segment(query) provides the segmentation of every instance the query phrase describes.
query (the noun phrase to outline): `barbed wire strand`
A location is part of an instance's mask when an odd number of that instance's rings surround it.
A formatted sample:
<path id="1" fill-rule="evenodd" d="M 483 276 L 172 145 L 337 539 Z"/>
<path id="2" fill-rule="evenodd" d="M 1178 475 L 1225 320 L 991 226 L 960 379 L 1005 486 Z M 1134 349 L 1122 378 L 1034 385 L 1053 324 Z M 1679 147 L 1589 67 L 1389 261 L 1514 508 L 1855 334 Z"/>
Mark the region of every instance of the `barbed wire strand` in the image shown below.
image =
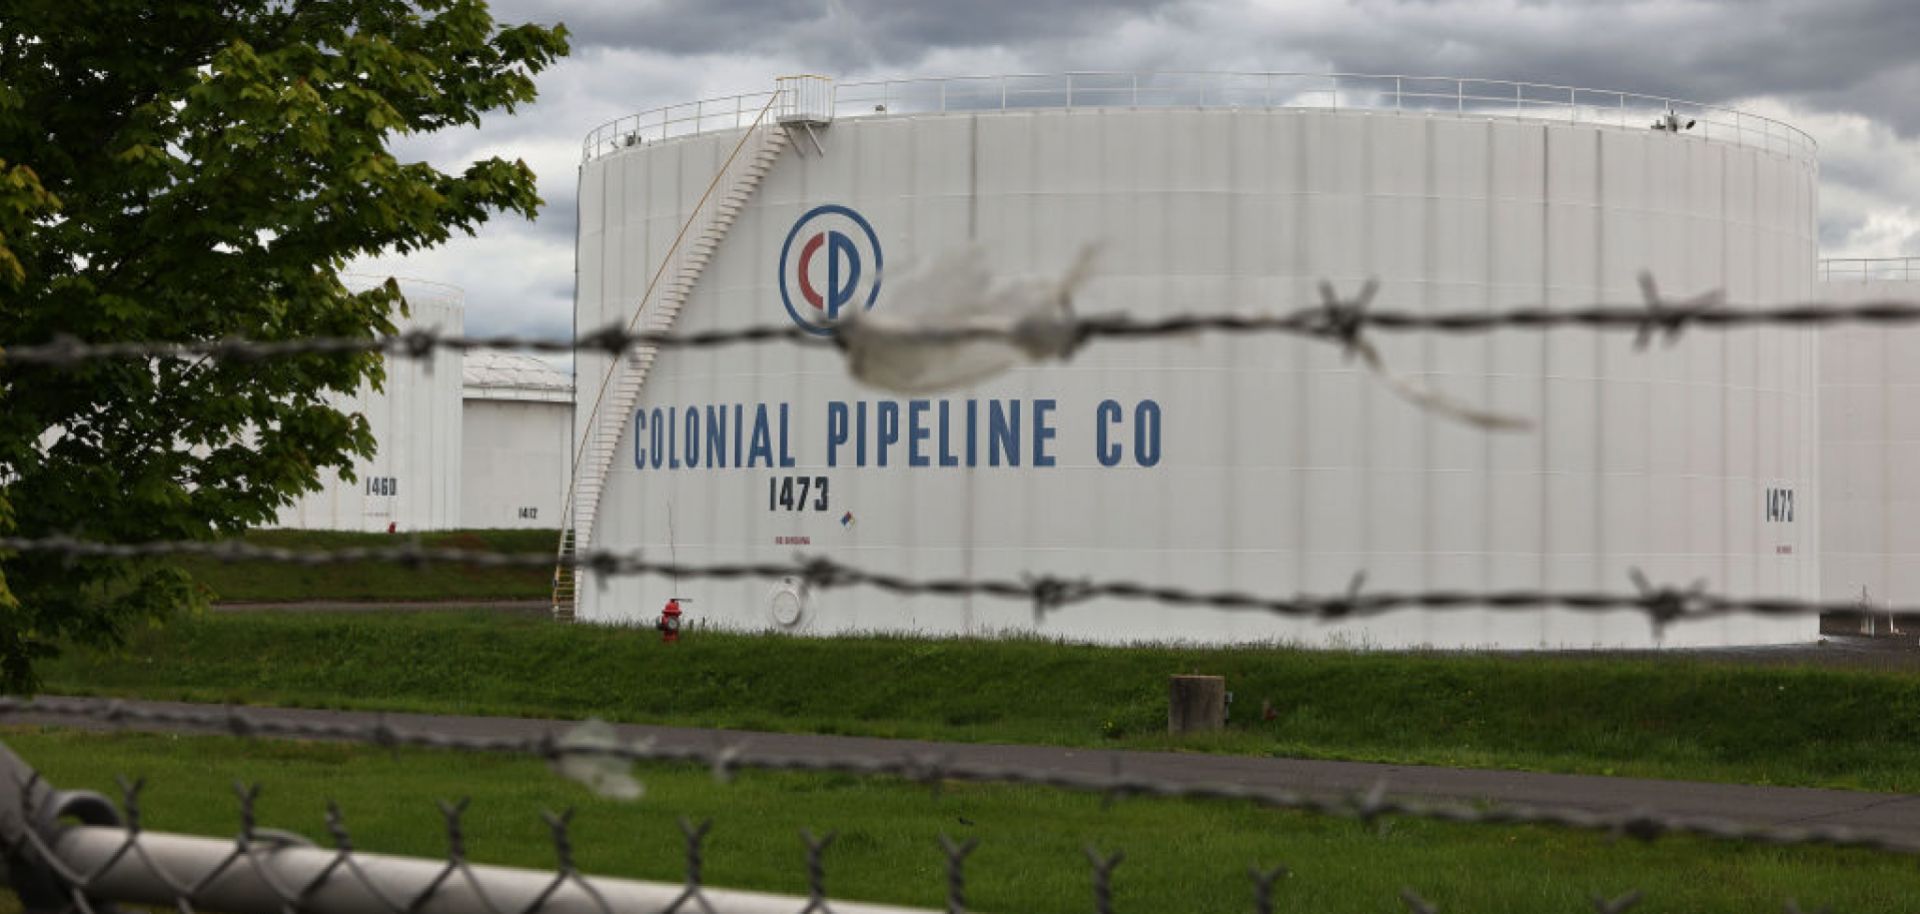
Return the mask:
<path id="1" fill-rule="evenodd" d="M 901 596 L 988 596 L 1030 602 L 1039 616 L 1099 597 L 1329 621 L 1367 617 L 1403 609 L 1520 611 L 1550 609 L 1589 613 L 1639 611 L 1658 629 L 1675 622 L 1739 615 L 1791 617 L 1860 611 L 1859 600 L 1821 601 L 1774 597 L 1737 597 L 1708 593 L 1699 582 L 1686 587 L 1653 584 L 1637 571 L 1630 572 L 1634 592 L 1553 591 L 1533 589 L 1491 590 L 1366 591 L 1364 574 L 1355 574 L 1350 588 L 1336 595 L 1278 596 L 1231 590 L 1200 590 L 1129 580 L 1098 580 L 1032 574 L 1018 579 L 964 578 L 915 578 L 857 568 L 825 557 L 808 557 L 785 563 L 760 562 L 693 564 L 649 561 L 640 551 L 586 550 L 557 557 L 550 553 L 515 553 L 424 546 L 414 541 L 388 547 L 305 550 L 258 546 L 240 540 L 109 543 L 60 537 L 0 537 L 0 551 L 47 554 L 69 560 L 197 557 L 229 562 L 258 562 L 316 567 L 376 562 L 415 568 L 438 564 L 491 568 L 553 568 L 557 565 L 605 577 L 636 576 L 716 580 L 798 580 L 815 589 L 870 587 Z M 1920 607 L 1896 607 L 1875 612 L 1920 613 Z"/>
<path id="2" fill-rule="evenodd" d="M 188 709 L 136 707 L 113 699 L 29 699 L 0 697 L 0 717 L 26 715 L 118 726 L 188 727 L 246 738 L 286 738 L 353 742 L 386 748 L 401 747 L 530 755 L 555 764 L 566 757 L 583 756 L 631 762 L 692 764 L 708 768 L 723 782 L 736 770 L 889 776 L 932 786 L 944 781 L 1015 784 L 1094 794 L 1113 800 L 1134 797 L 1239 801 L 1275 809 L 1373 823 L 1390 818 L 1473 824 L 1554 826 L 1649 842 L 1680 835 L 1777 846 L 1824 846 L 1920 857 L 1920 841 L 1837 826 L 1763 826 L 1711 818 L 1664 815 L 1656 811 L 1598 812 L 1573 806 L 1474 805 L 1393 797 L 1383 781 L 1362 795 L 1318 796 L 1281 788 L 1228 783 L 1185 783 L 1130 774 L 1117 754 L 1110 773 L 1075 772 L 954 760 L 935 754 L 872 754 L 855 757 L 760 752 L 743 743 L 707 748 L 612 740 L 596 745 L 560 740 L 550 733 L 535 737 L 482 737 L 395 727 L 383 721 L 372 725 L 331 722 L 299 722 L 252 715 L 238 708 Z M 817 849 L 810 851 L 810 863 L 817 863 Z M 808 839 L 809 848 L 827 843 Z"/>
<path id="3" fill-rule="evenodd" d="M 1801 328 L 1837 324 L 1896 326 L 1920 324 L 1920 301 L 1900 299 L 1841 302 L 1819 300 L 1779 305 L 1731 305 L 1719 291 L 1684 299 L 1665 298 L 1650 275 L 1642 275 L 1643 302 L 1562 307 L 1528 306 L 1505 309 L 1419 312 L 1370 308 L 1372 280 L 1354 297 L 1340 297 L 1323 285 L 1321 303 L 1283 313 L 1193 313 L 1151 318 L 1104 314 L 1056 319 L 984 317 L 951 324 L 926 326 L 907 335 L 917 342 L 998 342 L 1045 347 L 1064 336 L 1070 351 L 1095 340 L 1133 340 L 1207 333 L 1292 335 L 1332 341 L 1351 351 L 1369 330 L 1466 334 L 1512 329 L 1543 331 L 1566 328 L 1629 331 L 1643 347 L 1657 337 L 1669 344 L 1690 328 L 1721 330 L 1770 326 Z M 641 349 L 700 349 L 775 342 L 832 348 L 840 344 L 793 325 L 763 325 L 736 329 L 685 332 L 627 331 L 615 325 L 570 339 L 512 334 L 475 336 L 424 328 L 387 336 L 313 337 L 285 340 L 230 338 L 216 340 L 86 342 L 70 336 L 0 350 L 0 366 L 25 365 L 64 368 L 95 360 L 176 358 L 248 361 L 299 356 L 371 353 L 422 360 L 441 350 L 512 349 L 552 354 L 592 352 L 615 356 Z"/>

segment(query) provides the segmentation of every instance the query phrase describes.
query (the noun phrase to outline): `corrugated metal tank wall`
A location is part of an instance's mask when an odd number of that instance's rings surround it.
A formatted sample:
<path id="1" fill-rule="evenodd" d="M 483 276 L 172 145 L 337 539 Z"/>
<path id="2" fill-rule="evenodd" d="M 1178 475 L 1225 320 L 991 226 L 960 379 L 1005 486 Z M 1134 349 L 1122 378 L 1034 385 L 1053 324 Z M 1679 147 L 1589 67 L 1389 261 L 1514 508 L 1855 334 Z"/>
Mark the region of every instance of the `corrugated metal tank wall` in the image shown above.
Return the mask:
<path id="1" fill-rule="evenodd" d="M 1920 502 L 1920 477 L 1906 470 L 1920 466 L 1920 333 L 1874 326 L 1839 326 L 1821 331 L 1822 498 L 1819 524 L 1823 539 L 1823 597 L 1832 601 L 1865 600 L 1877 607 L 1920 604 Z M 1843 303 L 1920 298 L 1920 283 L 1910 280 L 1835 278 L 1818 284 L 1821 299 Z"/>
<path id="2" fill-rule="evenodd" d="M 311 529 L 382 531 L 392 524 L 400 531 L 451 529 L 460 524 L 462 383 L 461 358 L 457 351 L 437 350 L 430 359 L 387 359 L 384 389 L 376 391 L 365 385 L 355 395 L 336 397 L 336 406 L 344 412 L 365 414 L 378 447 L 373 458 L 355 461 L 351 483 L 331 474 L 322 476 L 322 487 L 281 512 L 278 526 Z M 454 334 L 462 331 L 464 307 L 457 301 L 409 292 L 411 315 L 396 322 L 401 330 L 429 329 Z"/>
<path id="3" fill-rule="evenodd" d="M 1533 432 L 1491 436 L 1410 407 L 1328 345 L 1276 336 L 1095 344 L 1066 365 L 1034 367 L 930 402 L 921 415 L 934 425 L 942 400 L 957 424 L 967 401 L 1053 401 L 1052 467 L 906 467 L 909 401 L 853 385 L 837 353 L 781 345 L 665 353 L 652 369 L 639 412 L 733 404 L 787 406 L 793 468 L 636 468 L 631 420 L 602 505 L 595 547 L 642 549 L 688 562 L 789 559 L 810 554 L 913 576 L 1019 577 L 1029 572 L 1283 594 L 1340 592 L 1363 569 L 1371 587 L 1627 589 L 1631 567 L 1665 583 L 1703 580 L 1719 592 L 1814 597 L 1819 589 L 1817 532 L 1803 519 L 1769 520 L 1769 490 L 1794 489 L 1803 505 L 1814 501 L 1816 347 L 1810 332 L 1702 332 L 1639 353 L 1626 335 L 1513 331 L 1467 337 L 1377 334 L 1391 368 L 1456 396 L 1538 421 Z M 912 264 L 974 242 L 1002 274 L 1059 274 L 1085 242 L 1102 244 L 1097 273 L 1077 300 L 1083 313 L 1166 314 L 1308 306 L 1322 278 L 1346 290 L 1379 276 L 1378 307 L 1455 310 L 1638 300 L 1636 274 L 1649 268 L 1674 295 L 1724 288 L 1739 303 L 1801 299 L 1812 287 L 1816 166 L 1810 159 L 1646 130 L 1379 112 L 1086 109 L 843 119 L 824 131 L 825 155 L 782 157 L 706 270 L 676 330 L 784 323 L 779 260 L 795 221 L 822 203 L 850 206 L 874 227 L 891 284 Z M 1098 600 L 1037 617 L 1029 604 L 989 598 L 903 598 L 856 588 L 807 594 L 796 630 L 899 629 L 942 633 L 1029 630 L 1080 639 L 1298 639 L 1312 643 L 1534 647 L 1650 644 L 1655 633 L 1639 615 L 1407 613 L 1322 627 L 1253 614 Z M 579 323 L 585 329 L 624 317 L 739 134 L 719 134 L 639 147 L 589 162 L 582 168 Z M 651 618 L 675 586 L 698 618 L 751 628 L 778 625 L 768 584 L 621 578 L 582 589 L 583 619 Z M 902 445 L 888 468 L 824 465 L 829 402 L 899 403 Z M 1103 467 L 1094 458 L 1106 399 L 1132 423 L 1143 400 L 1158 404 L 1163 432 L 1157 465 Z M 1670 626 L 1664 644 L 1761 643 L 1812 638 L 1812 621 L 1741 619 Z M 828 476 L 828 511 L 769 510 L 770 478 Z M 582 353 L 583 393 L 607 360 Z M 876 308 L 906 307 L 881 290 Z"/>
<path id="4" fill-rule="evenodd" d="M 520 528 L 553 529 L 558 526 L 570 472 L 572 401 L 486 399 L 470 395 L 465 401 L 462 422 L 462 456 L 463 493 L 459 525 L 466 528 Z"/>

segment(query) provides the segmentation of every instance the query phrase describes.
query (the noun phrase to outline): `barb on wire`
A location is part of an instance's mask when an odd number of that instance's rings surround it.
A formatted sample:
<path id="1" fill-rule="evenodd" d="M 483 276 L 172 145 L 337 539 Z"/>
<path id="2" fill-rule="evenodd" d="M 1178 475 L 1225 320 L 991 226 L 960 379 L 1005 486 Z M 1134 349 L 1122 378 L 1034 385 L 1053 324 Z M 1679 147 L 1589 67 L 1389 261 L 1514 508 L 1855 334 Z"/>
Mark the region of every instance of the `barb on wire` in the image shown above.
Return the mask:
<path id="1" fill-rule="evenodd" d="M 1380 286 L 1376 279 L 1368 279 L 1353 298 L 1341 298 L 1330 281 L 1318 283 L 1320 306 L 1295 313 L 1301 324 L 1299 334 L 1328 340 L 1338 346 L 1344 361 L 1351 362 L 1355 357 L 1394 394 L 1420 408 L 1490 431 L 1514 431 L 1531 428 L 1530 420 L 1503 415 L 1468 405 L 1431 387 L 1396 373 L 1389 368 L 1380 352 L 1363 333 L 1369 326 L 1369 311 Z"/>
<path id="2" fill-rule="evenodd" d="M 257 802 L 263 786 L 257 783 L 249 784 L 236 781 L 233 786 L 239 801 L 241 824 L 232 859 L 245 859 L 254 867 L 266 887 L 289 911 L 298 910 L 301 891 L 285 884 L 262 866 L 258 846 L 263 841 L 273 847 L 311 845 L 303 836 L 287 832 L 259 829 L 257 822 Z"/>
<path id="3" fill-rule="evenodd" d="M 825 884 L 824 852 L 837 838 L 837 832 L 829 832 L 817 838 L 810 829 L 804 828 L 799 832 L 806 849 L 806 866 L 809 889 L 807 904 L 799 914 L 832 914 L 827 895 Z"/>
<path id="4" fill-rule="evenodd" d="M 786 563 L 683 564 L 649 561 L 640 551 L 586 550 L 557 558 L 551 553 L 511 553 L 408 545 L 330 550 L 296 550 L 257 546 L 240 541 L 105 543 L 61 537 L 0 537 L 0 551 L 29 552 L 76 558 L 206 557 L 231 562 L 266 562 L 313 567 L 375 562 L 417 566 L 436 563 L 492 568 L 552 568 L 556 563 L 604 578 L 636 575 L 707 580 L 806 580 L 813 589 L 868 587 L 901 596 L 986 596 L 1031 602 L 1040 615 L 1097 598 L 1269 614 L 1282 617 L 1327 621 L 1374 616 L 1403 609 L 1522 611 L 1549 609 L 1586 613 L 1641 612 L 1657 629 L 1678 622 L 1738 615 L 1795 617 L 1859 611 L 1859 601 L 1812 601 L 1789 598 L 1728 596 L 1708 593 L 1699 582 L 1686 589 L 1654 585 L 1636 570 L 1630 574 L 1634 592 L 1495 590 L 1364 591 L 1365 575 L 1357 573 L 1347 591 L 1337 596 L 1298 595 L 1285 597 L 1233 590 L 1201 590 L 1129 580 L 1069 580 L 1033 575 L 1018 580 L 982 578 L 917 578 L 860 569 L 818 555 Z M 1920 608 L 1886 607 L 1883 612 L 1920 614 Z"/>
<path id="5" fill-rule="evenodd" d="M 326 821 L 328 830 L 333 837 L 338 860 L 349 876 L 355 879 L 388 914 L 405 914 L 411 909 L 403 906 L 392 898 L 366 871 L 354 855 L 354 846 L 344 821 L 344 816 L 336 802 L 330 799 L 326 803 Z"/>
<path id="6" fill-rule="evenodd" d="M 1249 874 L 1254 884 L 1255 914 L 1274 914 L 1273 891 L 1276 881 L 1291 874 L 1289 868 L 1284 866 L 1278 866 L 1268 870 L 1263 870 L 1256 866 L 1249 868 Z"/>
<path id="7" fill-rule="evenodd" d="M 706 819 L 697 824 L 683 816 L 676 819 L 684 837 L 686 860 L 685 869 L 686 873 L 684 890 L 663 910 L 662 914 L 674 914 L 690 902 L 697 905 L 702 914 L 716 914 L 713 907 L 703 892 L 703 861 L 704 841 L 713 824 L 711 819 Z"/>
<path id="8" fill-rule="evenodd" d="M 522 908 L 518 914 L 534 914 L 544 908 L 548 900 L 569 884 L 574 885 L 593 902 L 598 914 L 611 914 L 612 910 L 605 898 L 581 873 L 575 866 L 570 828 L 574 810 L 569 809 L 557 815 L 547 811 L 541 815 L 549 827 L 555 851 L 556 861 L 554 877 L 537 896 Z"/>
<path id="9" fill-rule="evenodd" d="M 1670 303 L 1661 296 L 1654 278 L 1650 273 L 1642 272 L 1638 279 L 1645 303 L 1646 313 L 1640 326 L 1635 330 L 1634 342 L 1636 349 L 1645 349 L 1656 334 L 1663 336 L 1665 344 L 1672 345 L 1687 324 L 1702 315 L 1713 313 L 1726 307 L 1724 292 L 1716 290 L 1705 293 L 1690 299 Z"/>
<path id="10" fill-rule="evenodd" d="M 939 842 L 947 862 L 947 914 L 966 914 L 964 868 L 966 859 L 979 845 L 979 838 L 972 838 L 962 842 L 955 842 L 943 832 L 939 836 Z"/>
<path id="11" fill-rule="evenodd" d="M 1597 914 L 1623 914 L 1643 900 L 1643 894 L 1637 890 L 1633 890 L 1615 899 L 1609 900 L 1602 896 L 1595 895 L 1592 899 L 1592 904 Z"/>
<path id="12" fill-rule="evenodd" d="M 1532 428 L 1532 421 L 1474 407 L 1430 387 L 1400 375 L 1390 370 L 1380 352 L 1361 332 L 1367 325 L 1368 308 L 1379 287 L 1377 281 L 1369 279 L 1354 300 L 1342 300 L 1329 283 L 1323 282 L 1319 286 L 1322 299 L 1322 323 L 1316 334 L 1338 342 L 1345 358 L 1350 360 L 1355 356 L 1396 395 L 1418 407 L 1489 431 L 1517 431 Z"/>
<path id="13" fill-rule="evenodd" d="M 1125 858 L 1124 852 L 1116 851 L 1110 856 L 1102 853 L 1095 847 L 1089 844 L 1083 851 L 1092 867 L 1093 879 L 1094 908 L 1097 914 L 1112 914 L 1112 888 L 1111 884 L 1113 871 Z"/>
<path id="14" fill-rule="evenodd" d="M 1697 581 L 1687 589 L 1654 586 L 1638 568 L 1629 571 L 1630 579 L 1644 602 L 1644 607 L 1657 633 L 1673 622 L 1698 614 L 1708 599 L 1705 581 Z"/>
<path id="15" fill-rule="evenodd" d="M 1227 783 L 1184 783 L 1126 772 L 1100 773 L 951 761 L 942 766 L 942 777 L 954 781 L 1040 786 L 1096 795 L 1227 800 L 1316 815 L 1370 822 L 1390 818 L 1505 825 L 1551 825 L 1651 842 L 1674 834 L 1775 845 L 1813 845 L 1871 850 L 1920 857 L 1920 842 L 1837 826 L 1754 826 L 1707 818 L 1669 816 L 1646 810 L 1608 814 L 1575 807 L 1478 806 L 1392 797 L 1383 784 L 1361 797 L 1308 796 L 1291 790 Z M 713 764 L 724 756 L 729 770 L 790 771 L 910 779 L 924 771 L 924 761 L 907 752 L 850 757 L 767 753 L 734 746 L 708 748 L 630 743 L 571 747 L 543 737 L 478 737 L 390 727 L 379 733 L 371 726 L 330 722 L 297 722 L 265 716 L 253 717 L 238 708 L 196 709 L 138 707 L 100 700 L 0 697 L 0 715 L 202 730 L 266 737 L 333 740 L 447 750 L 516 753 L 547 759 L 574 752 L 604 754 L 638 762 Z M 450 873 L 465 868 L 465 842 L 460 820 L 465 804 L 441 804 L 448 823 Z"/>

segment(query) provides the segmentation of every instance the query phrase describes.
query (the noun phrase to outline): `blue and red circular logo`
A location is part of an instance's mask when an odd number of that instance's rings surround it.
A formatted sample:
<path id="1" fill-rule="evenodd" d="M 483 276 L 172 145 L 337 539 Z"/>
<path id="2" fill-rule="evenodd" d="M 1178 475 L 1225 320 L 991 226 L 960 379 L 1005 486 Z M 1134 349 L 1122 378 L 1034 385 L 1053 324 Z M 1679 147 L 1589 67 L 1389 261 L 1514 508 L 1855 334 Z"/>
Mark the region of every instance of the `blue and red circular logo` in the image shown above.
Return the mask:
<path id="1" fill-rule="evenodd" d="M 782 247 L 779 266 L 779 286 L 784 306 L 795 323 L 812 333 L 826 336 L 850 309 L 869 310 L 874 305 L 880 286 L 883 265 L 881 247 L 872 226 L 859 213 L 843 205 L 829 204 L 816 207 L 797 219 Z"/>

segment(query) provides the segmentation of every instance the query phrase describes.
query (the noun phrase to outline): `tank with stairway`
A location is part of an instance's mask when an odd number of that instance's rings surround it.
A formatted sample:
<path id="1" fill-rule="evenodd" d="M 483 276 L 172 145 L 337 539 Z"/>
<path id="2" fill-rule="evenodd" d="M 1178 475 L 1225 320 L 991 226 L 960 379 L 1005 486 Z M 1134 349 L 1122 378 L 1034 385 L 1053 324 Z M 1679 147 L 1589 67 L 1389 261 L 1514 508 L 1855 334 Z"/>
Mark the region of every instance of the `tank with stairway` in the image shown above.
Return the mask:
<path id="1" fill-rule="evenodd" d="M 605 300 L 618 318 L 603 325 L 630 333 L 669 333 L 718 248 L 764 178 L 791 143 L 791 131 L 803 131 L 815 149 L 821 149 L 812 129 L 825 123 L 807 100 L 818 77 L 788 77 L 755 111 L 736 104 L 735 122 L 750 116 L 697 200 L 693 201 L 639 294 L 625 301 L 617 294 Z M 594 359 L 588 352 L 578 355 L 576 372 L 581 379 L 598 376 L 598 384 L 582 388 L 577 427 L 584 431 L 574 453 L 572 481 L 565 501 L 552 585 L 552 614 L 558 620 L 572 622 L 583 577 L 592 573 L 578 564 L 582 550 L 592 548 L 596 521 L 621 437 L 658 354 L 656 347 L 640 347 L 619 358 Z M 637 123 L 625 139 L 612 145 L 589 138 L 587 152 L 590 166 L 596 150 L 646 149 L 648 145 Z M 705 113 L 695 113 L 692 123 L 696 131 L 707 122 Z M 589 374 L 587 362 L 604 361 L 605 366 Z M 661 143 L 675 138 L 663 127 Z"/>

